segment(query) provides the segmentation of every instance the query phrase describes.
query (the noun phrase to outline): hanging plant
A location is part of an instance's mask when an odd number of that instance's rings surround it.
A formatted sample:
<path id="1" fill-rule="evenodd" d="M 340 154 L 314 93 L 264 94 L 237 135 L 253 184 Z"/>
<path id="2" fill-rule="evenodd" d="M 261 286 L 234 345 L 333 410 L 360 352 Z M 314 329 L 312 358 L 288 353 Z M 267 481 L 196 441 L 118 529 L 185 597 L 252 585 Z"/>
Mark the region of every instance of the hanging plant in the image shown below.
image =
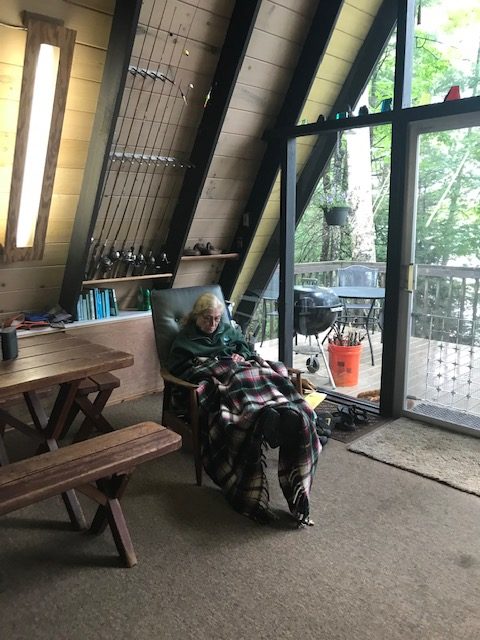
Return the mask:
<path id="1" fill-rule="evenodd" d="M 323 189 L 318 193 L 319 197 L 319 205 L 324 211 L 326 223 L 330 225 L 342 226 L 346 225 L 352 206 L 351 199 L 348 192 L 348 180 L 346 159 L 340 135 L 339 134 L 337 141 L 336 147 L 331 159 L 327 172 L 323 175 L 322 182 Z"/>
<path id="2" fill-rule="evenodd" d="M 351 210 L 349 206 L 334 206 L 330 208 L 324 208 L 325 219 L 327 224 L 330 226 L 344 226 L 347 224 L 348 216 Z"/>

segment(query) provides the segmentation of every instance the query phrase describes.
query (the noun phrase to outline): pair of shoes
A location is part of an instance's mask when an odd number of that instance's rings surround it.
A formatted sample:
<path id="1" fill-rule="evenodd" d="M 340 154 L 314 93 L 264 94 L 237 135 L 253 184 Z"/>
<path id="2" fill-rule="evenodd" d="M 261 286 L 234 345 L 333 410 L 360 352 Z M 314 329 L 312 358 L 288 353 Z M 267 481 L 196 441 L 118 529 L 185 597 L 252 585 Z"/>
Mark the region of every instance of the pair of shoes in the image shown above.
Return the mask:
<path id="1" fill-rule="evenodd" d="M 200 250 L 199 249 L 194 247 L 193 249 L 186 247 L 183 251 L 183 255 L 186 256 L 200 256 L 201 254 Z"/>
<path id="2" fill-rule="evenodd" d="M 222 249 L 217 249 L 208 241 L 205 246 L 203 243 L 196 243 L 193 248 L 193 250 L 200 252 L 196 255 L 219 255 L 222 253 Z"/>
<path id="3" fill-rule="evenodd" d="M 258 419 L 258 427 L 263 435 L 264 439 L 271 449 L 277 448 L 280 444 L 280 416 L 277 410 L 272 407 L 267 407 L 262 410 Z"/>
<path id="4" fill-rule="evenodd" d="M 356 431 L 356 428 L 354 418 L 351 414 L 348 407 L 339 405 L 337 411 L 333 413 L 333 416 L 335 427 L 336 428 L 341 431 L 352 432 Z"/>
<path id="5" fill-rule="evenodd" d="M 356 427 L 360 425 L 364 425 L 368 424 L 368 419 L 367 412 L 362 408 L 353 405 L 351 406 L 338 406 L 338 411 L 333 414 L 336 426 L 339 430 L 350 431 L 356 431 Z"/>

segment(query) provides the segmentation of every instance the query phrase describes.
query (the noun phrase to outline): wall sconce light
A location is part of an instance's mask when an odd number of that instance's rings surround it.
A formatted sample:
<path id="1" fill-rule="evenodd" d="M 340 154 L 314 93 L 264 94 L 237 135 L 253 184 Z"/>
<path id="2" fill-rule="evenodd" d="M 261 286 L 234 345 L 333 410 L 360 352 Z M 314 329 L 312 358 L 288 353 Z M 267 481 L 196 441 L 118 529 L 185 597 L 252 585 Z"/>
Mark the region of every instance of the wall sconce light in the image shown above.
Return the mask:
<path id="1" fill-rule="evenodd" d="M 75 41 L 76 31 L 64 27 L 63 22 L 25 11 L 22 15 L 27 34 L 20 101 L 7 222 L 4 253 L 6 262 L 37 260 L 43 257 L 48 220 L 60 142 Z"/>

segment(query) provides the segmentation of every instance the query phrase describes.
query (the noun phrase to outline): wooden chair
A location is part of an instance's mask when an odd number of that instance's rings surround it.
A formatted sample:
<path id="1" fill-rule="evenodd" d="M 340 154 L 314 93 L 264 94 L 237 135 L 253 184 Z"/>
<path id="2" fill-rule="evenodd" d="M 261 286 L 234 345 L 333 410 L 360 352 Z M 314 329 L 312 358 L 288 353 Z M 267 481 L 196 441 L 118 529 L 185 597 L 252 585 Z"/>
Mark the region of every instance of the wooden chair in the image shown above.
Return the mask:
<path id="1" fill-rule="evenodd" d="M 208 416 L 202 414 L 198 403 L 197 390 L 197 385 L 185 381 L 171 374 L 166 365 L 172 342 L 182 327 L 181 321 L 192 309 L 195 302 L 199 296 L 206 292 L 212 293 L 225 305 L 225 301 L 220 285 L 206 285 L 174 289 L 153 290 L 151 294 L 152 318 L 154 326 L 156 344 L 164 385 L 162 424 L 181 434 L 184 442 L 191 442 L 194 458 L 196 477 L 196 481 L 199 487 L 202 483 L 202 467 L 200 443 L 200 430 L 202 422 L 207 420 Z M 302 386 L 301 371 L 291 368 L 289 372 L 297 389 L 301 393 Z M 223 318 L 226 322 L 230 321 L 226 305 Z"/>

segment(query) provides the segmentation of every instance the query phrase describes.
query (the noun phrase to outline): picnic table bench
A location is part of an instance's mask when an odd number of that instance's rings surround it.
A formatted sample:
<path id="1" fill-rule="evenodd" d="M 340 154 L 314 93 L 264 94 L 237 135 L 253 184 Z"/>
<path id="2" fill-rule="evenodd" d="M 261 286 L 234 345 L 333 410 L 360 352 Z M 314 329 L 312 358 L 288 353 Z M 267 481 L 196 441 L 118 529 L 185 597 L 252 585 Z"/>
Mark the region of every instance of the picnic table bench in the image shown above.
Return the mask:
<path id="1" fill-rule="evenodd" d="M 61 493 L 73 524 L 80 530 L 86 527 L 83 515 L 71 510 L 66 493 L 77 490 L 99 504 L 90 528 L 91 533 L 100 533 L 109 525 L 119 554 L 126 566 L 131 567 L 138 563 L 120 502 L 134 468 L 141 463 L 164 455 L 180 448 L 181 436 L 153 422 L 145 422 L 104 434 L 26 459 L 0 467 L 0 515 L 28 506 Z"/>

